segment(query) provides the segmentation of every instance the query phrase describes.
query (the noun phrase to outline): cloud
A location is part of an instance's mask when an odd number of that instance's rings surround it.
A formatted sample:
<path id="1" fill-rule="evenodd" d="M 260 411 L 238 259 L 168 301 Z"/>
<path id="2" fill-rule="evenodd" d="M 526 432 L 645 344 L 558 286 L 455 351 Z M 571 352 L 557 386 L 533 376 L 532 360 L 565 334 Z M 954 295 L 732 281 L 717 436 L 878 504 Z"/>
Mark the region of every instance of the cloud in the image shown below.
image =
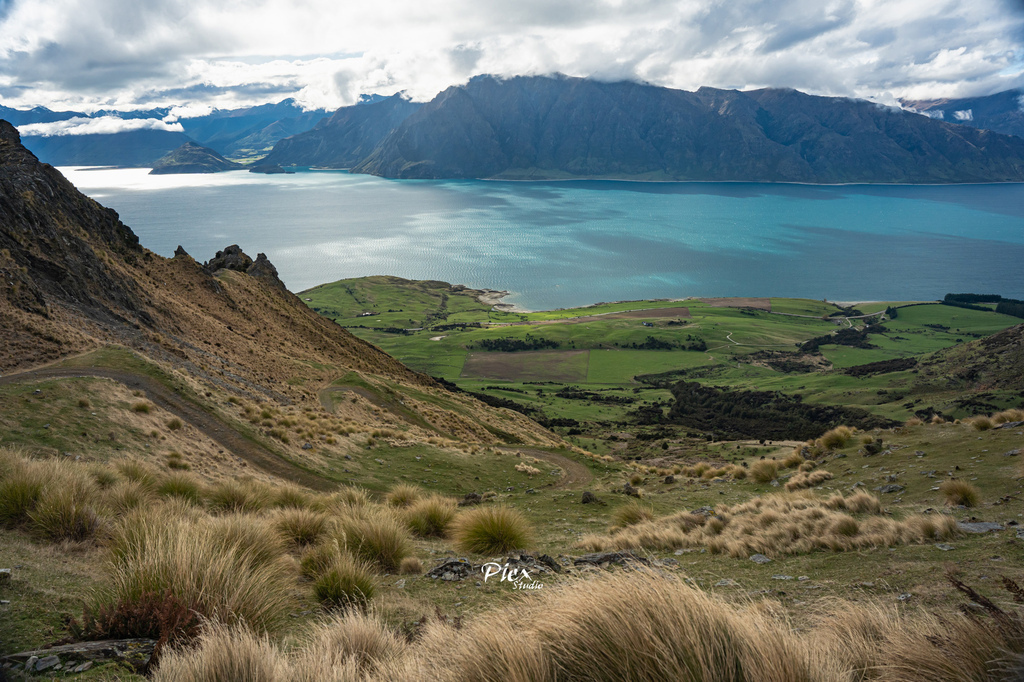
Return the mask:
<path id="1" fill-rule="evenodd" d="M 502 76 L 562 73 L 612 80 L 633 79 L 670 87 L 791 87 L 819 94 L 865 97 L 883 101 L 978 95 L 1024 85 L 1024 13 L 1018 0 L 565 0 L 436 0 L 376 0 L 370 3 L 301 0 L 0 0 L 0 91 L 7 104 L 53 104 L 82 109 L 137 105 L 241 106 L 292 96 L 308 107 L 334 107 L 355 102 L 360 94 L 405 92 L 419 101 L 483 72 Z"/>
<path id="2" fill-rule="evenodd" d="M 183 132 L 183 126 L 179 123 L 150 118 L 124 119 L 113 116 L 101 116 L 94 118 L 78 117 L 62 121 L 43 123 L 26 124 L 18 127 L 20 134 L 24 136 L 39 136 L 46 137 L 80 135 L 109 134 L 140 130 L 157 130 L 173 132 Z"/>

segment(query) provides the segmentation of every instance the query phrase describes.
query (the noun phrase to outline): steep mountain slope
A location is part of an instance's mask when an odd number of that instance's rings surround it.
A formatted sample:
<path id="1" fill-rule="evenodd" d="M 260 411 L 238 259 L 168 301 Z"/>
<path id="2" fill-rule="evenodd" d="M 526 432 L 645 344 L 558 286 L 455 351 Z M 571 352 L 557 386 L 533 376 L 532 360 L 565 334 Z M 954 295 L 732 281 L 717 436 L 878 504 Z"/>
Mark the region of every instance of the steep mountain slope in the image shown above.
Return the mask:
<path id="1" fill-rule="evenodd" d="M 924 100 L 901 100 L 901 104 L 907 108 L 937 119 L 1024 138 L 1024 113 L 1021 102 L 1024 97 L 1024 91 L 1014 89 L 987 96 L 971 98 Z"/>
<path id="2" fill-rule="evenodd" d="M 0 303 L 0 374 L 8 374 L 79 353 L 113 346 L 129 349 L 141 360 L 189 384 L 195 394 L 310 408 L 332 403 L 324 390 L 349 391 L 353 398 L 335 406 L 335 415 L 370 428 L 397 424 L 412 442 L 441 436 L 478 442 L 552 442 L 552 436 L 534 423 L 514 413 L 491 409 L 472 399 L 448 393 L 428 377 L 413 372 L 383 352 L 314 313 L 283 287 L 274 268 L 261 253 L 254 261 L 236 247 L 227 248 L 204 266 L 180 249 L 170 260 L 149 252 L 111 210 L 82 195 L 53 168 L 41 163 L 19 143 L 16 129 L 0 121 L 0 275 L 5 283 Z M 298 442 L 280 444 L 304 456 Z"/>
<path id="3" fill-rule="evenodd" d="M 347 168 L 362 160 L 373 151 L 377 145 L 415 111 L 420 108 L 420 104 L 411 102 L 397 94 L 390 97 L 338 109 L 331 117 L 305 133 L 280 140 L 263 162 L 269 164 Z"/>
<path id="4" fill-rule="evenodd" d="M 449 88 L 412 114 L 365 159 L 353 167 L 353 171 L 400 178 L 529 178 L 602 177 L 669 180 L 920 183 L 1024 180 L 1024 141 L 944 122 L 863 101 L 810 96 L 791 90 L 732 91 L 703 88 L 694 93 L 626 82 L 608 83 L 569 77 L 519 77 L 503 80 L 481 75 L 463 86 Z"/>
<path id="5" fill-rule="evenodd" d="M 243 165 L 229 161 L 212 149 L 197 144 L 193 142 L 188 142 L 157 160 L 149 174 L 213 173 L 230 170 L 238 170 L 244 168 Z"/>

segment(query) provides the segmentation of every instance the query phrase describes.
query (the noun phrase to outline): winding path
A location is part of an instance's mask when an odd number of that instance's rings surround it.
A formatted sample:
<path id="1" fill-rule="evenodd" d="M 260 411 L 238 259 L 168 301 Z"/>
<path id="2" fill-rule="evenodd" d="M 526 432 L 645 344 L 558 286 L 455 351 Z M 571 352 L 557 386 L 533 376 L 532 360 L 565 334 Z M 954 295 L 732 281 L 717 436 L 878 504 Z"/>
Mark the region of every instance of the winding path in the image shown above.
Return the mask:
<path id="1" fill-rule="evenodd" d="M 558 482 L 553 485 L 551 489 L 560 489 L 580 487 L 584 486 L 593 480 L 593 475 L 587 467 L 582 464 L 562 455 L 541 450 L 517 447 L 501 448 L 501 450 L 509 452 L 517 451 L 534 458 L 542 460 L 559 467 L 563 473 Z"/>
<path id="2" fill-rule="evenodd" d="M 99 367 L 45 367 L 0 377 L 0 385 L 4 385 L 36 380 L 72 378 L 101 378 L 113 380 L 123 384 L 130 389 L 142 391 L 152 403 L 192 425 L 233 455 L 270 474 L 316 490 L 334 490 L 337 484 L 299 466 L 280 455 L 271 451 L 244 433 L 150 377 L 124 370 Z"/>

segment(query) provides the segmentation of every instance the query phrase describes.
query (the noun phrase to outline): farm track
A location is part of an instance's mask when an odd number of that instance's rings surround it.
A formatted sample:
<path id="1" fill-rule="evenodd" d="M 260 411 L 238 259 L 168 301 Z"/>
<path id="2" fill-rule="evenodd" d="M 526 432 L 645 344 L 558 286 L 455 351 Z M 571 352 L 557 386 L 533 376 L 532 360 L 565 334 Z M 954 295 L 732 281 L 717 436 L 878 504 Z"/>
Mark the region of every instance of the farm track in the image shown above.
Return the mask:
<path id="1" fill-rule="evenodd" d="M 141 391 L 153 404 L 192 425 L 227 451 L 238 458 L 270 474 L 316 490 L 334 490 L 338 485 L 289 461 L 282 456 L 271 451 L 231 425 L 148 376 L 118 369 L 97 367 L 45 367 L 0 377 L 0 386 L 35 380 L 75 378 L 94 378 L 109 379 L 123 384 L 130 389 Z"/>
<path id="2" fill-rule="evenodd" d="M 545 461 L 560 468 L 563 473 L 558 482 L 552 486 L 552 489 L 562 489 L 583 487 L 593 480 L 593 474 L 582 464 L 562 455 L 541 450 L 525 448 L 510 447 L 501 449 L 509 452 L 517 451 L 529 456 Z"/>

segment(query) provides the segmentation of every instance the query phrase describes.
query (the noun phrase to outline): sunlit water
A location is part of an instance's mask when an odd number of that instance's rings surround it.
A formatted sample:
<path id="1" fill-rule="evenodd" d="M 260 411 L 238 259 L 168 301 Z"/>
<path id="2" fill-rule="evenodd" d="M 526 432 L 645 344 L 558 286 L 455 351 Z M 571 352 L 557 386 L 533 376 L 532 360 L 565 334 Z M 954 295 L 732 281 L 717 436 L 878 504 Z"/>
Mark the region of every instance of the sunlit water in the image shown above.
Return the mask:
<path id="1" fill-rule="evenodd" d="M 789 296 L 846 301 L 937 298 L 950 291 L 996 293 L 1024 299 L 1024 185 L 898 186 L 818 186 L 733 183 L 398 181 L 336 171 L 311 171 L 272 176 L 235 172 L 207 175 L 148 176 L 148 170 L 61 170 L 79 189 L 118 212 L 149 249 L 169 257 L 179 243 L 200 262 L 233 242 L 252 255 L 265 251 L 293 292 L 342 278 L 378 274 L 444 281 L 513 292 L 507 300 L 533 310 L 566 307 L 612 300 L 698 296 Z"/>

